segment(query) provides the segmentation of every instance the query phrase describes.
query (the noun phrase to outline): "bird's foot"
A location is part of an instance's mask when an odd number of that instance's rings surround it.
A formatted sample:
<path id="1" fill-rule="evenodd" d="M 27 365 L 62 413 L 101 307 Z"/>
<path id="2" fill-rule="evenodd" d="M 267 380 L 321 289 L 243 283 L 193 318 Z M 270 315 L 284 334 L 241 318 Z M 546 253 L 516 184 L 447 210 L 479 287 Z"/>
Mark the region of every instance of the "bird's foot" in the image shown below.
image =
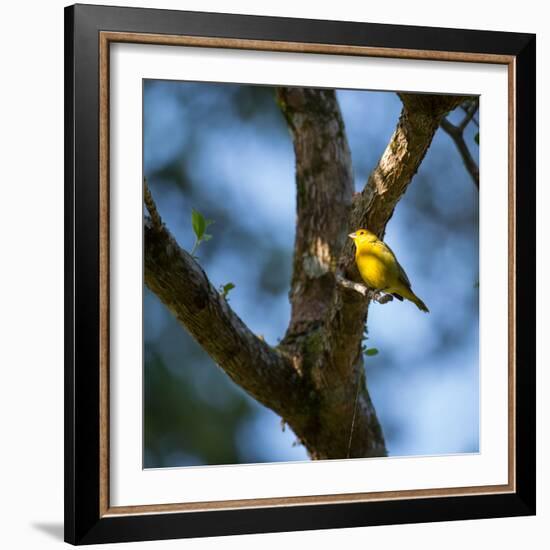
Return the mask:
<path id="1" fill-rule="evenodd" d="M 385 294 L 381 291 L 371 291 L 370 298 L 371 300 L 381 304 L 385 304 L 393 300 L 393 296 L 390 294 Z"/>
<path id="2" fill-rule="evenodd" d="M 377 290 L 372 290 L 372 288 L 369 292 L 369 299 L 373 301 L 378 301 L 382 296 L 382 292 Z"/>

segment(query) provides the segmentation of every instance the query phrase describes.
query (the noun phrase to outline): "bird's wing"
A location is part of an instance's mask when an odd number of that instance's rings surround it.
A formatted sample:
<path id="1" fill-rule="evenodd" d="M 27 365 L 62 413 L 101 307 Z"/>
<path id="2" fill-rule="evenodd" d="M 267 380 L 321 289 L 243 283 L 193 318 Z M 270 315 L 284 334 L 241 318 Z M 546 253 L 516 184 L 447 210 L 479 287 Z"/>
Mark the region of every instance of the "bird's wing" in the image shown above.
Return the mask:
<path id="1" fill-rule="evenodd" d="M 397 264 L 399 271 L 399 278 L 400 280 L 404 285 L 410 289 L 411 288 L 411 284 L 405 271 L 398 261 Z"/>
<path id="2" fill-rule="evenodd" d="M 393 258 L 398 271 L 398 278 L 406 287 L 411 288 L 411 284 L 407 275 L 404 269 L 398 261 L 394 253 L 390 247 L 384 242 L 379 240 L 377 243 L 377 245 L 382 247 L 386 252 L 390 254 Z"/>

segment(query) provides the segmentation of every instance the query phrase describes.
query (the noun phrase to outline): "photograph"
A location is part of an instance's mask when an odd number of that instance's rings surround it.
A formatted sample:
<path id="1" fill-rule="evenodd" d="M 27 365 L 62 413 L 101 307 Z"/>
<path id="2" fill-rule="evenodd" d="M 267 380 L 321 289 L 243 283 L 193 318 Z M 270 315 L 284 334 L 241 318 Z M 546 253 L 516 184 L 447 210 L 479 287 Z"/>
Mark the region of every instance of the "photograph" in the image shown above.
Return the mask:
<path id="1" fill-rule="evenodd" d="M 64 540 L 72 544 L 113 543 L 308 531 L 390 526 L 529 516 L 536 515 L 536 192 L 536 34 L 495 24 L 485 10 L 482 19 L 442 26 L 430 10 L 413 20 L 314 18 L 310 13 L 278 15 L 136 7 L 78 5 L 65 7 L 64 32 L 64 251 Z"/>
<path id="2" fill-rule="evenodd" d="M 148 469 L 340 459 L 383 459 L 480 453 L 479 279 L 479 185 L 480 96 L 351 89 L 309 88 L 172 80 L 143 79 L 143 468 Z"/>

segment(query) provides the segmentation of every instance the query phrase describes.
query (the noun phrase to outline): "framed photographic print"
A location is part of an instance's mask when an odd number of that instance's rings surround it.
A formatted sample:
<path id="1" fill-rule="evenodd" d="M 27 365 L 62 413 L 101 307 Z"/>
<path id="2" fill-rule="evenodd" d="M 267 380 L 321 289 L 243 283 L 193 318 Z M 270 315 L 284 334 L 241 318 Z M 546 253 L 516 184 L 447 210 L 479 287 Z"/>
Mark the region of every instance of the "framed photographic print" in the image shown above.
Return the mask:
<path id="1" fill-rule="evenodd" d="M 535 36 L 526 34 L 80 5 L 65 11 L 66 123 L 65 539 L 80 544 L 526 515 L 535 514 Z"/>

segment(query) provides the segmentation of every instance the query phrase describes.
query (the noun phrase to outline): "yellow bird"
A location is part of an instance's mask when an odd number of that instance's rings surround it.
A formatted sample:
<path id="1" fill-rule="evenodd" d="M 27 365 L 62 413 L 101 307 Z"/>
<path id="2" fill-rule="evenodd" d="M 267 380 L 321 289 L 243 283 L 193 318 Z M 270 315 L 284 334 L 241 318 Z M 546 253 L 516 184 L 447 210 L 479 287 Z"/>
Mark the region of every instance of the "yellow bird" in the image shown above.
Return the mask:
<path id="1" fill-rule="evenodd" d="M 358 269 L 363 280 L 370 289 L 392 295 L 401 301 L 406 299 L 414 303 L 421 311 L 429 312 L 428 306 L 412 291 L 411 284 L 404 270 L 397 260 L 392 250 L 382 241 L 377 238 L 375 234 L 365 229 L 359 229 L 348 236 L 354 241 L 356 249 L 355 259 Z"/>

